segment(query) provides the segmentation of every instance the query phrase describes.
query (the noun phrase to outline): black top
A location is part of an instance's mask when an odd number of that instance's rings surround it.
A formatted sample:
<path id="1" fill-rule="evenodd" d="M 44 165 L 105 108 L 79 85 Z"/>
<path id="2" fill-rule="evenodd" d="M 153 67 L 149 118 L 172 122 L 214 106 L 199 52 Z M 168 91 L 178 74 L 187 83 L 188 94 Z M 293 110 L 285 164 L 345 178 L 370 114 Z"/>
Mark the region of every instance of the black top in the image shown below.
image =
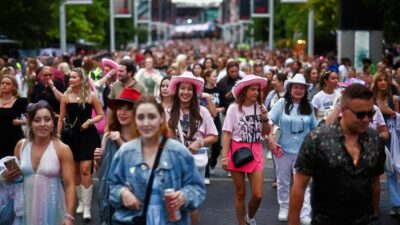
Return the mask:
<path id="1" fill-rule="evenodd" d="M 230 104 L 235 100 L 231 91 L 233 87 L 238 80 L 240 80 L 240 76 L 236 79 L 231 79 L 228 74 L 220 80 L 217 84 L 217 86 L 221 91 L 221 101 L 226 105 L 221 105 L 219 106 L 224 107 L 227 109 Z M 226 96 L 230 91 L 230 94 L 227 98 Z"/>
<path id="2" fill-rule="evenodd" d="M 296 170 L 301 173 L 312 177 L 311 200 L 311 205 L 313 210 L 312 219 L 312 225 L 365 225 L 371 223 L 373 215 L 373 192 L 372 185 L 375 177 L 381 175 L 384 171 L 385 154 L 384 149 L 384 143 L 375 130 L 369 129 L 360 135 L 358 141 L 361 146 L 360 158 L 358 164 L 354 165 L 351 156 L 346 150 L 345 145 L 345 138 L 342 129 L 338 123 L 329 126 L 325 125 L 318 127 L 312 131 L 306 136 L 302 145 L 295 164 Z"/>
<path id="3" fill-rule="evenodd" d="M 14 155 L 14 149 L 16 144 L 20 139 L 24 137 L 23 132 L 21 126 L 17 126 L 13 125 L 13 120 L 21 117 L 21 114 L 26 112 L 27 100 L 26 98 L 17 98 L 11 108 L 0 108 L 0 158 L 3 158 L 5 156 L 10 156 Z"/>
<path id="4" fill-rule="evenodd" d="M 49 87 L 45 87 L 44 83 L 40 82 L 34 86 L 31 98 L 31 102 L 35 103 L 41 100 L 46 100 L 56 113 L 59 114 L 60 112 L 60 103 L 56 98 L 53 92 Z M 57 80 L 53 80 L 54 85 L 59 92 L 64 93 L 65 89 L 64 84 L 62 81 Z"/>

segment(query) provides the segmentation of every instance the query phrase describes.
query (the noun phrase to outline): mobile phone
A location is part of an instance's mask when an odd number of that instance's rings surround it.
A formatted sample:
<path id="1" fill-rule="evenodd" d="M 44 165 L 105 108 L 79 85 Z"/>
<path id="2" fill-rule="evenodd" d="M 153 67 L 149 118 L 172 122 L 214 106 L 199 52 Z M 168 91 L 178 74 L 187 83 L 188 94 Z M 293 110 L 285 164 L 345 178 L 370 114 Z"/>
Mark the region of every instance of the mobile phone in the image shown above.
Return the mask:
<path id="1" fill-rule="evenodd" d="M 5 162 L 4 163 L 4 164 L 8 170 L 12 170 L 16 169 L 20 171 L 20 168 L 15 159 L 16 158 L 11 158 L 11 159 Z"/>

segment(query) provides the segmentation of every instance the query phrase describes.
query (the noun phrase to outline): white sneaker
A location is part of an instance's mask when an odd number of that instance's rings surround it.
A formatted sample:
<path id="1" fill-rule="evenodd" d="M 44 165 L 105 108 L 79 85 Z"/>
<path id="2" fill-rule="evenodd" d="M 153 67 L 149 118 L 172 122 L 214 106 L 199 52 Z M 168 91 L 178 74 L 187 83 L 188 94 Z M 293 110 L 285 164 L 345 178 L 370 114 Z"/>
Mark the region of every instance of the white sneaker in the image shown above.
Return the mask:
<path id="1" fill-rule="evenodd" d="M 208 177 L 204 178 L 204 183 L 205 185 L 209 185 L 210 183 L 210 178 L 206 178 Z"/>
<path id="2" fill-rule="evenodd" d="M 226 172 L 228 173 L 226 174 L 229 178 L 230 177 L 232 176 L 230 172 Z"/>
<path id="3" fill-rule="evenodd" d="M 246 212 L 245 219 L 245 223 L 249 225 L 256 225 L 256 222 L 254 218 L 249 218 L 248 214 Z"/>
<path id="4" fill-rule="evenodd" d="M 288 209 L 280 209 L 278 215 L 278 221 L 284 222 L 288 221 Z"/>
<path id="5" fill-rule="evenodd" d="M 308 215 L 307 217 L 301 218 L 300 221 L 302 225 L 310 225 L 311 223 L 311 219 Z"/>

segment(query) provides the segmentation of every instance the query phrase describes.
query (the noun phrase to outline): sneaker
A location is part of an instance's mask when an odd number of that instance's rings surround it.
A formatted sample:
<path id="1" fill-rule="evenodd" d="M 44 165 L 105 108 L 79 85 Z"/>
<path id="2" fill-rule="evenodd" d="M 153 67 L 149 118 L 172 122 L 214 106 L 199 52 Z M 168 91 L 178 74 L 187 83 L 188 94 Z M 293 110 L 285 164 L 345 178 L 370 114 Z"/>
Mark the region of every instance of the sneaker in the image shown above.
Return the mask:
<path id="1" fill-rule="evenodd" d="M 204 178 L 204 183 L 205 185 L 209 185 L 210 183 L 210 178 L 206 178 L 208 177 Z"/>
<path id="2" fill-rule="evenodd" d="M 248 225 L 256 225 L 256 222 L 254 218 L 249 218 L 248 214 L 246 213 L 245 219 L 245 223 Z"/>
<path id="3" fill-rule="evenodd" d="M 300 221 L 302 225 L 310 225 L 311 223 L 311 218 L 307 216 L 308 217 L 301 218 Z"/>
<path id="4" fill-rule="evenodd" d="M 231 177 L 232 176 L 230 172 L 227 172 L 226 176 Z"/>
<path id="5" fill-rule="evenodd" d="M 392 207 L 392 208 L 389 213 L 391 216 L 398 216 L 396 215 L 400 214 L 400 208 Z"/>
<path id="6" fill-rule="evenodd" d="M 284 222 L 288 221 L 288 209 L 280 209 L 278 215 L 278 221 Z"/>
<path id="7" fill-rule="evenodd" d="M 215 175 L 216 173 L 216 168 L 210 168 L 210 173 L 209 171 L 210 175 Z"/>

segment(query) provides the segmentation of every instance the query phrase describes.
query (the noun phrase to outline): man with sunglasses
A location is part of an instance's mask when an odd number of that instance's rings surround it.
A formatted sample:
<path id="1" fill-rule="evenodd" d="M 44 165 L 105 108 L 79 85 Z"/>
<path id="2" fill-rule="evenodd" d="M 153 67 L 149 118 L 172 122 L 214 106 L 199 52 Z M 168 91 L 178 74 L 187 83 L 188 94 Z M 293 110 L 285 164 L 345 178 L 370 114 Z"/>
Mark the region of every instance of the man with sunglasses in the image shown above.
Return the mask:
<path id="1" fill-rule="evenodd" d="M 379 200 L 380 184 L 379 177 L 384 171 L 385 154 L 383 141 L 376 131 L 368 127 L 375 113 L 373 105 L 373 93 L 367 88 L 361 84 L 352 84 L 345 89 L 341 98 L 341 120 L 331 125 L 325 125 L 318 127 L 309 133 L 305 138 L 295 164 L 296 172 L 290 199 L 289 216 L 289 225 L 299 225 L 299 214 L 303 201 L 305 189 L 312 176 L 312 187 L 311 196 L 313 213 L 312 220 L 312 225 L 330 225 L 341 224 L 364 225 L 371 224 L 377 212 L 376 205 Z"/>

